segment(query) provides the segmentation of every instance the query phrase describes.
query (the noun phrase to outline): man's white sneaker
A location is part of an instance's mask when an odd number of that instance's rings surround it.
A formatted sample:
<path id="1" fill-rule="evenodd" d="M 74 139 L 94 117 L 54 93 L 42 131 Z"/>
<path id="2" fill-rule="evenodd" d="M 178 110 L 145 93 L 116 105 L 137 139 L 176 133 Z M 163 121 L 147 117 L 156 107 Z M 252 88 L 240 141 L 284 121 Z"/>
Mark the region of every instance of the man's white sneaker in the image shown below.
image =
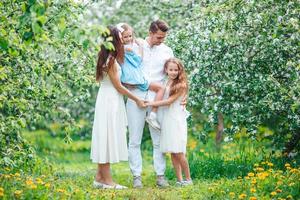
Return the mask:
<path id="1" fill-rule="evenodd" d="M 157 118 L 156 113 L 152 112 L 150 112 L 150 113 L 146 118 L 147 123 L 153 128 L 158 131 L 160 131 L 160 125 L 158 121 L 157 122 Z"/>

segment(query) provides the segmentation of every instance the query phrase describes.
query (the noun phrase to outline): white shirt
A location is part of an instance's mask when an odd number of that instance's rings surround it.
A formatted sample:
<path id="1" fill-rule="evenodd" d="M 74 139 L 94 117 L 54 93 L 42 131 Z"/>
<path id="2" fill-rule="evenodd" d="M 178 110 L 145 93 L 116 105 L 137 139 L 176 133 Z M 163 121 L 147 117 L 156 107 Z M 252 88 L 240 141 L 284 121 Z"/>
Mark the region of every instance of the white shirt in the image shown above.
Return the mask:
<path id="1" fill-rule="evenodd" d="M 165 76 L 164 69 L 164 65 L 167 59 L 174 57 L 172 49 L 164 44 L 156 45 L 150 47 L 149 43 L 145 40 L 143 40 L 143 55 L 142 68 L 146 78 L 150 83 L 153 82 L 161 82 L 164 80 Z"/>

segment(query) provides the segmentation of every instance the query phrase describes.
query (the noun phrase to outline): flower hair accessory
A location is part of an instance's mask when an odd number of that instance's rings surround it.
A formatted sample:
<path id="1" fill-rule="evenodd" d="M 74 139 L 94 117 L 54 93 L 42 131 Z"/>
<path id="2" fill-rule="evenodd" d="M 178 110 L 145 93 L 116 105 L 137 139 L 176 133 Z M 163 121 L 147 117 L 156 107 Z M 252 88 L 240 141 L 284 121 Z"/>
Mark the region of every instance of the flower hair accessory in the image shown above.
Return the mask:
<path id="1" fill-rule="evenodd" d="M 121 27 L 126 23 L 120 23 L 116 25 L 116 27 L 121 33 L 125 31 L 125 29 Z"/>

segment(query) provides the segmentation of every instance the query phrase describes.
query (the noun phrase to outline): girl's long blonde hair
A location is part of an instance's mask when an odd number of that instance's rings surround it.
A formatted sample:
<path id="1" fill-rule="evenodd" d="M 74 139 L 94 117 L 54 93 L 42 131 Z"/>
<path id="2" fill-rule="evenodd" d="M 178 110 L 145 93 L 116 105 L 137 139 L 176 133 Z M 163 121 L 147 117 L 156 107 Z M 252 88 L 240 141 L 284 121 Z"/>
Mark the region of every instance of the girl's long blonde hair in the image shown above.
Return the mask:
<path id="1" fill-rule="evenodd" d="M 177 58 L 171 58 L 167 60 L 164 65 L 164 71 L 167 72 L 167 68 L 169 63 L 173 63 L 177 65 L 179 70 L 177 78 L 173 80 L 172 84 L 170 86 L 170 91 L 169 96 L 171 96 L 175 94 L 180 93 L 187 94 L 188 92 L 188 83 L 187 78 L 182 61 Z"/>

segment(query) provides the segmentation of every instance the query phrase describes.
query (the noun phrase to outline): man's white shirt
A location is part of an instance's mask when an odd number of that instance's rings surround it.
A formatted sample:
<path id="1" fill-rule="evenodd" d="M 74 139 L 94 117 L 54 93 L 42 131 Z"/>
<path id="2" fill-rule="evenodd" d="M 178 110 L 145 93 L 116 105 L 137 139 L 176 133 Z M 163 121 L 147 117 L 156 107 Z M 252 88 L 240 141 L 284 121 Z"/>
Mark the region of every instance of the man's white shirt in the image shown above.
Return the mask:
<path id="1" fill-rule="evenodd" d="M 155 45 L 151 47 L 147 41 L 143 39 L 143 55 L 142 68 L 145 76 L 149 83 L 154 82 L 161 82 L 165 79 L 164 66 L 166 60 L 174 56 L 173 53 L 172 49 L 164 44 L 163 43 L 159 45 Z"/>

